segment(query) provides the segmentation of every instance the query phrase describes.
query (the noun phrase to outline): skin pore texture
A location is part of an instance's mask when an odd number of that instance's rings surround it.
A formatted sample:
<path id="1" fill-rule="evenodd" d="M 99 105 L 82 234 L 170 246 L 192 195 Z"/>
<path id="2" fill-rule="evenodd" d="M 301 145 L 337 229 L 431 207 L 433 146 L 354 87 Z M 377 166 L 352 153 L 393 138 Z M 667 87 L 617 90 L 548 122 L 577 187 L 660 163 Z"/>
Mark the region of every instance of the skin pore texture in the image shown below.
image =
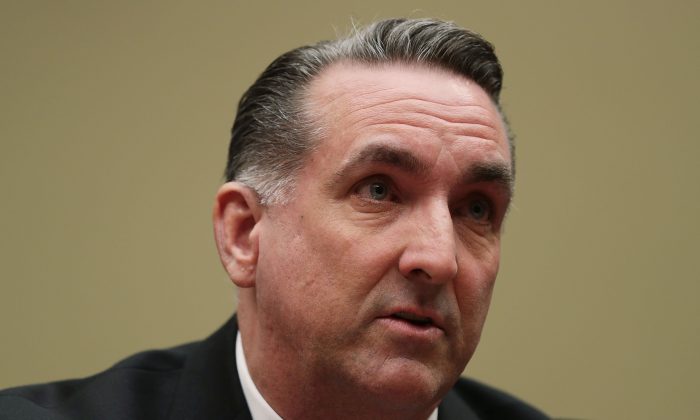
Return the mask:
<path id="1" fill-rule="evenodd" d="M 284 418 L 378 418 L 425 419 L 458 378 L 478 344 L 499 265 L 501 228 L 512 194 L 511 156 L 502 118 L 486 93 L 475 82 L 445 70 L 409 64 L 370 65 L 344 62 L 329 66 L 311 83 L 308 93 L 309 107 L 323 129 L 320 142 L 297 175 L 294 191 L 285 205 L 259 206 L 255 193 L 238 182 L 226 183 L 219 192 L 214 211 L 215 231 L 222 262 L 239 290 L 238 315 L 246 359 L 254 383 L 271 406 Z"/>

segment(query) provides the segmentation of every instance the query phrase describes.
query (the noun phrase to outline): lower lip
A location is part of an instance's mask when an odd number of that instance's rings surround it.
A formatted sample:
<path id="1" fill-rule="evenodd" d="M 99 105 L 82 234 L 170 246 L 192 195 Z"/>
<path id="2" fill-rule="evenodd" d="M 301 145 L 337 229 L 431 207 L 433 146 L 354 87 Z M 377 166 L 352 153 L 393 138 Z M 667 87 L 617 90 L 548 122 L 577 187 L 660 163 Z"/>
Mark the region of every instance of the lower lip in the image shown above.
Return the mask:
<path id="1" fill-rule="evenodd" d="M 394 338 L 413 341 L 422 341 L 431 343 L 443 336 L 444 334 L 443 330 L 432 324 L 424 325 L 417 325 L 405 320 L 400 319 L 393 317 L 383 317 L 378 319 L 379 324 L 387 329 L 391 337 Z"/>

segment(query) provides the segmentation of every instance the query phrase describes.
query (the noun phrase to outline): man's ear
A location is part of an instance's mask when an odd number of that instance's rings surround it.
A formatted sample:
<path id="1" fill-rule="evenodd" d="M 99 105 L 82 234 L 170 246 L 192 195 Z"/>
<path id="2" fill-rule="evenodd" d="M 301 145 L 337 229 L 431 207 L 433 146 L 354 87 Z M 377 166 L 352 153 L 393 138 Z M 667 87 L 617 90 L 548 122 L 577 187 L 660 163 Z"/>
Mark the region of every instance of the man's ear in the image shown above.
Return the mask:
<path id="1" fill-rule="evenodd" d="M 258 229 L 255 229 L 262 215 L 263 208 L 259 203 L 257 194 L 250 188 L 238 182 L 228 182 L 221 186 L 217 193 L 213 211 L 213 218 L 214 232 L 218 251 L 222 263 L 232 281 L 239 287 L 245 288 L 254 286 L 256 269 L 259 252 Z"/>

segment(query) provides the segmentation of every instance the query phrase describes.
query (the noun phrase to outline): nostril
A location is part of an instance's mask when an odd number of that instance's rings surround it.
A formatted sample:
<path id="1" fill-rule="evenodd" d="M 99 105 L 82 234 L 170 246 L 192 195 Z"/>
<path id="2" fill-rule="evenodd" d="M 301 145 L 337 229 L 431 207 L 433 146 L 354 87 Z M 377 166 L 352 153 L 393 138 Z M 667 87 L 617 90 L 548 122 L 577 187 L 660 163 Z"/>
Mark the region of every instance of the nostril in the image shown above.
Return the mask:
<path id="1" fill-rule="evenodd" d="M 422 269 L 420 269 L 416 268 L 416 269 L 411 270 L 409 274 L 412 278 L 425 279 L 430 279 L 431 277 L 427 272 Z"/>
<path id="2" fill-rule="evenodd" d="M 435 245 L 427 240 L 417 240 L 411 240 L 401 254 L 398 263 L 398 268 L 401 275 L 405 278 L 413 281 L 431 283 L 440 283 L 452 280 L 457 273 L 457 249 L 440 246 L 440 244 Z"/>

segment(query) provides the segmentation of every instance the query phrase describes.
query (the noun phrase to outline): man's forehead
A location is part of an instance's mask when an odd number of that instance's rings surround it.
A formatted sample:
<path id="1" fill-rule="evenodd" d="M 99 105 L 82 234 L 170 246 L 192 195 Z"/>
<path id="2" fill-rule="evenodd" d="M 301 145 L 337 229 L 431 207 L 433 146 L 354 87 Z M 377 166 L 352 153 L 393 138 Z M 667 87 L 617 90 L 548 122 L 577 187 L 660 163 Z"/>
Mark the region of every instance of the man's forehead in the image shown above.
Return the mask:
<path id="1" fill-rule="evenodd" d="M 472 80 L 446 69 L 432 65 L 417 63 L 390 62 L 382 63 L 363 63 L 347 61 L 331 64 L 312 80 L 309 87 L 309 100 L 323 106 L 347 106 L 369 95 L 379 100 L 389 100 L 400 95 L 410 95 L 429 100 L 434 100 L 447 105 L 466 105 L 473 102 L 491 102 L 486 92 Z M 440 83 L 434 83 L 436 77 L 440 79 Z M 431 78 L 433 83 L 426 84 Z"/>
<path id="2" fill-rule="evenodd" d="M 321 141 L 331 148 L 353 149 L 350 144 L 338 145 L 342 138 L 348 142 L 350 137 L 359 135 L 358 131 L 371 132 L 375 135 L 384 132 L 390 132 L 401 138 L 402 131 L 408 131 L 403 138 L 415 145 L 422 135 L 410 131 L 417 128 L 437 132 L 443 130 L 446 138 L 474 138 L 486 141 L 497 148 L 502 149 L 505 160 L 510 162 L 506 129 L 500 113 L 486 92 L 473 81 L 451 71 L 425 65 L 399 63 L 369 64 L 350 62 L 334 63 L 316 78 L 309 87 L 307 98 L 311 117 L 320 129 Z"/>

